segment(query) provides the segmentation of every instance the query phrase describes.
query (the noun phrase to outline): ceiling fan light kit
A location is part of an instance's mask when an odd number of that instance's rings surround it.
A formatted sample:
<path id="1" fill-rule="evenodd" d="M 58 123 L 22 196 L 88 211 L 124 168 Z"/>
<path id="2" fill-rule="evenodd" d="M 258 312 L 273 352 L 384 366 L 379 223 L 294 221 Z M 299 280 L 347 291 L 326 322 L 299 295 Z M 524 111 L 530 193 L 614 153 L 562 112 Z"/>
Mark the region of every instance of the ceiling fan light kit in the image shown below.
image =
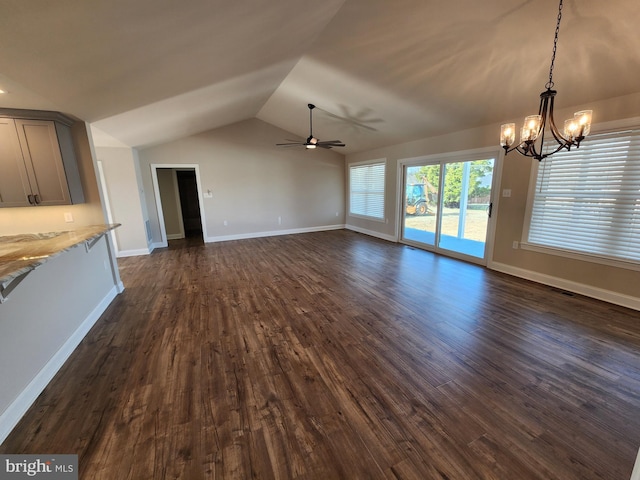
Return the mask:
<path id="1" fill-rule="evenodd" d="M 321 141 L 313 135 L 312 126 L 312 113 L 314 108 L 317 108 L 312 104 L 308 104 L 309 112 L 309 118 L 310 128 L 309 135 L 305 142 L 298 142 L 275 144 L 278 146 L 303 146 L 307 149 L 313 149 L 318 148 L 330 149 L 334 147 L 344 147 L 345 145 L 342 141 L 338 140 Z"/>
<path id="2" fill-rule="evenodd" d="M 563 0 L 560 0 L 553 46 L 553 51 L 549 73 L 549 80 L 545 86 L 546 90 L 540 94 L 540 100 L 539 111 L 537 115 L 531 115 L 526 117 L 520 132 L 520 142 L 515 145 L 516 131 L 515 123 L 509 123 L 501 125 L 500 143 L 506 154 L 514 150 L 525 156 L 534 158 L 540 161 L 558 152 L 563 149 L 570 150 L 572 146 L 579 148 L 580 144 L 590 132 L 592 117 L 592 110 L 585 110 L 576 112 L 573 118 L 565 121 L 563 130 L 561 134 L 555 123 L 554 116 L 554 99 L 557 93 L 553 88 L 553 71 L 557 47 L 558 37 L 562 14 Z M 558 146 L 552 146 L 547 153 L 543 153 L 545 131 L 547 127 Z"/>

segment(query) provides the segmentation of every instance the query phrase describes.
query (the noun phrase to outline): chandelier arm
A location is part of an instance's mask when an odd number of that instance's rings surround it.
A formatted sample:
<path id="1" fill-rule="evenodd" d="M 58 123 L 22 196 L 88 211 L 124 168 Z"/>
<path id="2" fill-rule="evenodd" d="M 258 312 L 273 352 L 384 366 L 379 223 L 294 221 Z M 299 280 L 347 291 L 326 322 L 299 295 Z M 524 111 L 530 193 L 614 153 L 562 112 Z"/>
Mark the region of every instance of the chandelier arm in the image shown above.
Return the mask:
<path id="1" fill-rule="evenodd" d="M 540 160 L 539 156 L 540 156 L 535 150 L 535 146 L 532 144 L 521 144 L 516 147 L 514 147 L 515 150 L 522 155 L 526 157 L 533 158 Z M 522 146 L 525 145 L 525 147 Z"/>
<path id="2" fill-rule="evenodd" d="M 536 141 L 531 144 L 530 150 L 530 154 L 526 156 L 529 156 L 538 160 L 540 160 L 545 157 L 536 149 Z M 540 145 L 540 149 L 542 149 L 544 137 L 544 130 L 541 139 L 540 137 L 541 142 Z"/>
<path id="3" fill-rule="evenodd" d="M 542 155 L 540 155 L 540 158 L 536 158 L 540 161 L 558 152 L 563 149 L 569 149 L 569 145 L 565 144 L 559 144 L 558 147 L 553 150 Z"/>
<path id="4" fill-rule="evenodd" d="M 551 133 L 557 143 L 561 145 L 561 148 L 567 148 L 574 144 L 573 142 L 565 138 L 560 132 L 555 123 L 554 116 L 554 97 L 551 97 L 550 101 L 549 112 L 549 124 Z"/>

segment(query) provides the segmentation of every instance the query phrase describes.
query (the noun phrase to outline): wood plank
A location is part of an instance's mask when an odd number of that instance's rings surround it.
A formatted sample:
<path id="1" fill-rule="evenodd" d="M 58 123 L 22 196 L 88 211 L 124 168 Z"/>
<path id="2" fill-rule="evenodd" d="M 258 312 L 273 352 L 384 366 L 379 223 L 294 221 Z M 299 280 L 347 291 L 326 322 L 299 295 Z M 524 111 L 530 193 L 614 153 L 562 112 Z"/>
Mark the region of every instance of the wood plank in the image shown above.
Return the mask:
<path id="1" fill-rule="evenodd" d="M 640 313 L 532 283 L 459 261 L 347 231 L 334 231 L 200 245 L 178 240 L 148 256 L 118 259 L 126 291 L 118 296 L 2 446 L 0 453 L 78 453 L 81 478 L 104 479 L 443 479 L 626 479 L 631 474 L 640 438 Z"/>

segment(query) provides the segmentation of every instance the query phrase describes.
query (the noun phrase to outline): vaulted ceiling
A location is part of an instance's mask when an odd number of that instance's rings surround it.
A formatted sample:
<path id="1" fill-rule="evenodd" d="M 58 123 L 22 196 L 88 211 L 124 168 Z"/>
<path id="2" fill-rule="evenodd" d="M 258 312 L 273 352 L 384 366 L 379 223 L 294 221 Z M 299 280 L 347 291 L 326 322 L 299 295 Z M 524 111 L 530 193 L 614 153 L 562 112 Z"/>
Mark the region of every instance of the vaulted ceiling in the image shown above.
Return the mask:
<path id="1" fill-rule="evenodd" d="M 519 117 L 537 110 L 538 96 L 547 81 L 558 5 L 556 0 L 453 0 L 445 2 L 422 0 L 211 0 L 1 0 L 0 5 L 0 88 L 9 92 L 0 96 L 0 107 L 57 110 L 83 119 L 123 144 L 138 147 L 160 143 L 255 117 L 304 138 L 308 135 L 308 103 L 314 103 L 314 133 L 321 139 L 342 139 L 347 153 L 438 135 Z M 554 75 L 558 107 L 580 105 L 640 91 L 640 1 L 565 0 Z"/>

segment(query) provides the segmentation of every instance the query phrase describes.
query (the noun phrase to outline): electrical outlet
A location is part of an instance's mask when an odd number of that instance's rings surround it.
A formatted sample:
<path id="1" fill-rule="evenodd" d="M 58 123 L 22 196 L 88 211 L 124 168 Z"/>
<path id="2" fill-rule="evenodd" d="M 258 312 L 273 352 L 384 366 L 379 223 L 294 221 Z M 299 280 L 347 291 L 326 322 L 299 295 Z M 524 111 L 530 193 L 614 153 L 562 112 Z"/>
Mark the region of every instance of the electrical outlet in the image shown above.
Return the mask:
<path id="1" fill-rule="evenodd" d="M 281 225 L 282 223 L 282 219 L 280 215 L 278 218 L 278 224 Z"/>
<path id="2" fill-rule="evenodd" d="M 64 218 L 65 222 L 70 223 L 74 222 L 72 213 L 68 212 L 65 212 L 64 214 Z"/>
<path id="3" fill-rule="evenodd" d="M 518 249 L 519 247 L 519 242 L 514 240 L 512 245 L 513 249 Z"/>
<path id="4" fill-rule="evenodd" d="M 223 225 L 225 226 L 229 225 L 228 224 L 227 220 L 224 220 Z"/>
<path id="5" fill-rule="evenodd" d="M 511 197 L 511 189 L 503 189 L 502 194 L 503 197 Z"/>

